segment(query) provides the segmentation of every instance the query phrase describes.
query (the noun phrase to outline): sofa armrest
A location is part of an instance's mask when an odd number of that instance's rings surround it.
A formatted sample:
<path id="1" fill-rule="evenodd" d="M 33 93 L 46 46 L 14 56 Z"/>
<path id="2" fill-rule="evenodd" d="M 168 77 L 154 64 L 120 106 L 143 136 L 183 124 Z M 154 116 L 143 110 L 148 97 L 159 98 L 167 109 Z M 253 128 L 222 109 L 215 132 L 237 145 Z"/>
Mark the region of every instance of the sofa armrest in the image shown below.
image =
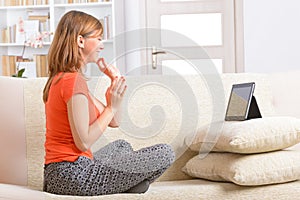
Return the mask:
<path id="1" fill-rule="evenodd" d="M 25 128 L 24 109 L 23 86 L 24 80 L 16 78 L 8 77 L 0 77 L 0 91 L 1 95 L 0 108 L 1 112 L 0 117 L 0 183 L 5 183 L 21 185 L 27 185 L 27 172 L 26 151 Z"/>

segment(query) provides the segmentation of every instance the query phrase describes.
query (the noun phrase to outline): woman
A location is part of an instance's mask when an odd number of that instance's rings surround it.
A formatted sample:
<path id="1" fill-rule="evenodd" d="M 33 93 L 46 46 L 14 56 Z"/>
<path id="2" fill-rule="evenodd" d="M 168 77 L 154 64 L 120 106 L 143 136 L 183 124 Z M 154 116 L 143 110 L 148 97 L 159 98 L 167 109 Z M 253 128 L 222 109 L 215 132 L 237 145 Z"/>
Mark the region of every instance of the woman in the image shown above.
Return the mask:
<path id="1" fill-rule="evenodd" d="M 101 39 L 103 29 L 99 20 L 85 13 L 77 11 L 70 11 L 62 17 L 57 27 L 49 52 L 49 78 L 44 89 L 43 99 L 45 104 L 46 122 L 45 160 L 44 175 L 44 191 L 56 194 L 73 195 L 98 195 L 129 192 L 138 193 L 146 192 L 150 183 L 160 176 L 171 164 L 174 160 L 174 153 L 169 145 L 160 144 L 134 151 L 129 143 L 123 140 L 114 141 L 93 154 L 89 148 L 98 140 L 107 127 L 118 127 L 117 114 L 127 87 L 125 78 L 118 73 L 117 69 L 106 65 L 103 59 L 98 57 L 100 51 L 104 48 Z M 106 93 L 107 106 L 103 104 L 94 97 L 89 92 L 83 73 L 86 63 L 96 62 L 100 70 L 111 78 L 111 84 Z"/>

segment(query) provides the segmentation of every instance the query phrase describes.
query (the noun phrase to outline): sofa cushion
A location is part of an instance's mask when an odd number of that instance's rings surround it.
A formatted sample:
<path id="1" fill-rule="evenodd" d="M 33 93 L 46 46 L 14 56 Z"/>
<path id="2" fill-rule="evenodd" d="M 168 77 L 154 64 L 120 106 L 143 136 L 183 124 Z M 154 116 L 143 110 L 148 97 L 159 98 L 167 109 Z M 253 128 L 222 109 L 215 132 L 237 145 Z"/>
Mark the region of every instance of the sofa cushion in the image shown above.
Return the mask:
<path id="1" fill-rule="evenodd" d="M 27 169 L 28 177 L 28 186 L 38 190 L 42 190 L 43 186 L 43 178 L 44 160 L 45 152 L 44 148 L 45 136 L 45 112 L 44 105 L 42 97 L 43 91 L 44 86 L 48 78 L 37 78 L 35 79 L 29 79 L 25 81 L 24 88 L 24 94 L 25 116 L 25 121 L 27 152 L 26 150 L 28 167 Z"/>
<path id="2" fill-rule="evenodd" d="M 255 153 L 271 151 L 287 148 L 300 142 L 300 119 L 292 117 L 266 117 L 262 118 L 258 118 L 244 121 L 226 121 L 216 122 L 200 128 L 195 138 L 187 138 L 186 140 L 188 144 L 191 139 L 190 148 L 194 151 L 199 151 L 203 152 L 209 150 L 221 152 L 251 153 Z"/>
<path id="3" fill-rule="evenodd" d="M 218 153 L 200 154 L 189 160 L 183 169 L 184 172 L 194 177 L 217 181 L 228 181 L 240 185 L 246 185 L 250 186 L 257 185 L 262 185 L 287 182 L 300 179 L 300 151 L 284 150 L 278 151 L 265 153 L 244 155 L 243 154 L 227 153 Z"/>
<path id="4" fill-rule="evenodd" d="M 274 100 L 273 102 L 275 111 L 278 116 L 291 116 L 300 118 L 300 111 L 299 107 L 300 97 L 298 91 L 300 91 L 300 82 L 299 78 L 300 74 L 300 70 L 293 70 L 291 71 L 281 72 L 268 74 L 268 78 L 270 81 L 272 95 Z"/>

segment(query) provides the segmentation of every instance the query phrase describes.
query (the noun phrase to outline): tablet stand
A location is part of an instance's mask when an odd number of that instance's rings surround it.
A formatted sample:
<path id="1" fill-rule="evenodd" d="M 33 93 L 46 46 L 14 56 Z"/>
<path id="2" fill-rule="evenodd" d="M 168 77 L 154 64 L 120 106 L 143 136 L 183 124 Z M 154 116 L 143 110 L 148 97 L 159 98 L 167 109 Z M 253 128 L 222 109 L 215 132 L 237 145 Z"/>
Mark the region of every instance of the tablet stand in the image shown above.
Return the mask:
<path id="1" fill-rule="evenodd" d="M 257 102 L 254 96 L 252 95 L 251 101 L 248 114 L 247 119 L 247 120 L 250 119 L 258 118 L 262 118 Z"/>

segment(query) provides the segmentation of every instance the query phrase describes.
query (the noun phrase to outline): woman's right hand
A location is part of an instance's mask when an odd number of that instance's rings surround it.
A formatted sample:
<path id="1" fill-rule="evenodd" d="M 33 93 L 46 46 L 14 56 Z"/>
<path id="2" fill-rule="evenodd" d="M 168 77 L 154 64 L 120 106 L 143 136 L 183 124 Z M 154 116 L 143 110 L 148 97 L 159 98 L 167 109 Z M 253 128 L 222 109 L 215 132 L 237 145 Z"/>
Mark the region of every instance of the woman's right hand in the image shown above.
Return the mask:
<path id="1" fill-rule="evenodd" d="M 106 94 L 107 107 L 111 108 L 112 112 L 115 114 L 119 109 L 125 93 L 127 87 L 125 78 L 122 76 L 120 77 L 115 77 L 112 82 L 109 88 L 107 89 Z"/>
<path id="2" fill-rule="evenodd" d="M 112 81 L 116 76 L 120 77 L 121 75 L 120 76 L 120 71 L 115 66 L 111 65 L 107 65 L 107 64 L 104 59 L 105 58 L 99 58 L 97 62 L 98 67 L 100 70 L 102 72 L 108 76 Z"/>

